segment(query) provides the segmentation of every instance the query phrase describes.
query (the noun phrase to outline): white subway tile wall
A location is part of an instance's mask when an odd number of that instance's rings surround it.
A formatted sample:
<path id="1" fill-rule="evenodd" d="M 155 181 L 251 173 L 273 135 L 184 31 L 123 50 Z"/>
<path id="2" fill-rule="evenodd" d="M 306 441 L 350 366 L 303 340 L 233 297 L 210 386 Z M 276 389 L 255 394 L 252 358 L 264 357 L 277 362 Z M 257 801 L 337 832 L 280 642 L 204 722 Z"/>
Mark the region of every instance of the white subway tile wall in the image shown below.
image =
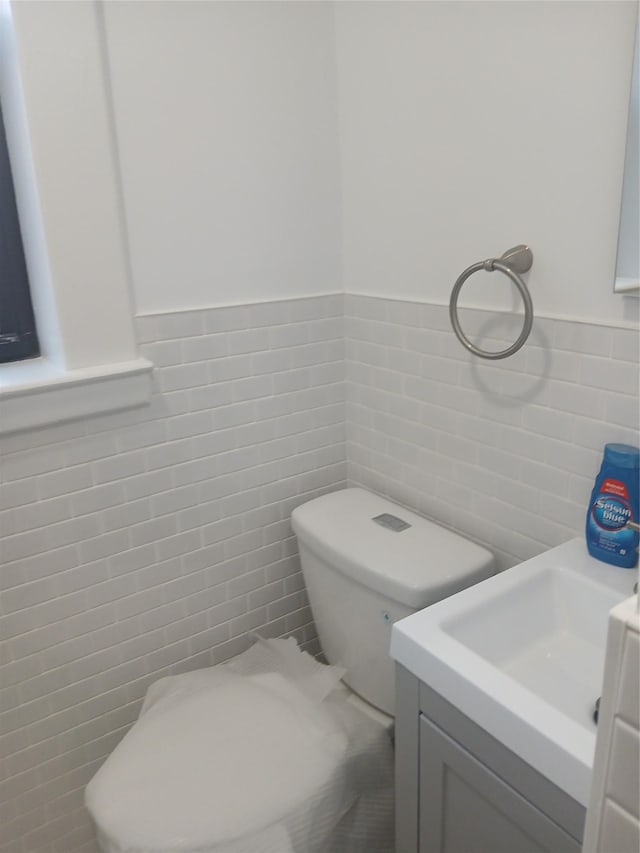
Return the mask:
<path id="1" fill-rule="evenodd" d="M 83 807 L 84 786 L 136 717 L 147 686 L 158 677 L 220 662 L 246 648 L 253 629 L 270 636 L 293 635 L 313 653 L 319 651 L 288 518 L 294 505 L 346 484 L 344 394 L 343 299 L 341 295 L 138 318 L 140 351 L 155 363 L 155 391 L 150 407 L 8 436 L 0 441 L 0 496 L 2 703 L 0 710 L 0 850 L 4 853 L 94 853 L 94 830 Z"/>
<path id="2" fill-rule="evenodd" d="M 347 390 L 347 462 L 349 483 L 373 489 L 485 544 L 495 553 L 501 570 L 583 533 L 588 500 L 605 442 L 639 443 L 638 364 L 639 334 L 634 330 L 537 318 L 527 345 L 509 359 L 492 361 L 472 357 L 451 332 L 447 307 L 351 295 L 345 297 L 345 345 Z M 494 315 L 466 308 L 461 314 L 464 331 L 483 348 L 497 352 L 516 339 L 522 320 L 506 318 L 498 324 Z"/>
<path id="3" fill-rule="evenodd" d="M 288 518 L 297 503 L 349 484 L 369 487 L 489 546 L 503 569 L 582 532 L 587 500 L 605 441 L 638 442 L 638 335 L 633 331 L 537 318 L 526 348 L 506 362 L 472 360 L 453 335 L 445 307 L 366 297 L 337 295 L 137 318 L 142 353 L 155 362 L 156 392 L 150 407 L 10 436 L 0 441 L 2 703 L 0 729 L 3 779 L 0 783 L 1 853 L 96 853 L 93 829 L 82 806 L 83 787 L 135 718 L 145 689 L 159 676 L 220 662 L 245 648 L 252 629 L 271 635 L 293 634 L 312 652 L 318 649 Z M 502 349 L 495 322 L 480 311 L 464 311 L 463 327 L 481 334 L 484 347 Z M 498 328 L 514 331 L 509 319 Z"/>

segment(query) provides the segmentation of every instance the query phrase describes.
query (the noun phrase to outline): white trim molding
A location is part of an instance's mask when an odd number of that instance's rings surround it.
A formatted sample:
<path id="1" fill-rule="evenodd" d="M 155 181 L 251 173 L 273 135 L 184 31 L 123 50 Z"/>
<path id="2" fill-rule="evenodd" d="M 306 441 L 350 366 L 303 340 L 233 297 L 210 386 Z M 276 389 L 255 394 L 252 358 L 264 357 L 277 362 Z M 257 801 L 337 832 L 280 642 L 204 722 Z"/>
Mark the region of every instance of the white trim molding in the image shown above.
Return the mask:
<path id="1" fill-rule="evenodd" d="M 44 426 L 84 417 L 145 405 L 150 403 L 152 363 L 142 357 L 129 362 L 72 370 L 60 370 L 42 358 L 3 366 L 0 376 L 0 434 Z"/>

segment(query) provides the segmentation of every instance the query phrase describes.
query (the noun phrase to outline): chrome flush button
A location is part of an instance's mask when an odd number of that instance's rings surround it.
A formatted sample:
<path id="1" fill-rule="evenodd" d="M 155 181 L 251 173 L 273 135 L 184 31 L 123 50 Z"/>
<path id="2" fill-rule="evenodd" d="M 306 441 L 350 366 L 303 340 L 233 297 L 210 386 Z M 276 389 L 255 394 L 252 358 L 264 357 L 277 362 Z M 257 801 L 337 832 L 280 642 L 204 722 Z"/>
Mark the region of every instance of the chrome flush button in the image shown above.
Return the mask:
<path id="1" fill-rule="evenodd" d="M 411 527 L 410 524 L 398 517 L 388 513 L 384 513 L 372 518 L 373 521 L 385 528 L 396 532 L 400 532 Z"/>

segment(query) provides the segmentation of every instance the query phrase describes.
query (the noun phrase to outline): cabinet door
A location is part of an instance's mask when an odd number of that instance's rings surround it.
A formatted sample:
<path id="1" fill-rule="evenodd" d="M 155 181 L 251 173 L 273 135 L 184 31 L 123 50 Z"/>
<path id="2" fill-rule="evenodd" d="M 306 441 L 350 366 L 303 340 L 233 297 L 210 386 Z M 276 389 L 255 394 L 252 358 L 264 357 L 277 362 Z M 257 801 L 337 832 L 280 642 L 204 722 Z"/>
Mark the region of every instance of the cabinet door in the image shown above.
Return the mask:
<path id="1" fill-rule="evenodd" d="M 580 853 L 580 844 L 436 726 L 422 715 L 420 726 L 420 792 L 419 853 L 530 853 Z"/>

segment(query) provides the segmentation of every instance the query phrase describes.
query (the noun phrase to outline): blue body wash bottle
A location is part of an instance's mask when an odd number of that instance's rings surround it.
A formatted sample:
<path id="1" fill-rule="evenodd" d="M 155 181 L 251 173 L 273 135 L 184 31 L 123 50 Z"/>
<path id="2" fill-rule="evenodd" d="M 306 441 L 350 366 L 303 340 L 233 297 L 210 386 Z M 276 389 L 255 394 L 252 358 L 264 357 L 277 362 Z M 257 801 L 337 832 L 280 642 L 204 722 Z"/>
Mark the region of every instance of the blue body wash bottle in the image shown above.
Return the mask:
<path id="1" fill-rule="evenodd" d="M 640 496 L 640 448 L 624 444 L 606 444 L 604 450 L 603 461 L 593 489 L 586 521 L 586 536 L 588 551 L 594 558 L 625 568 L 632 568 L 637 564 L 640 533 L 628 526 L 628 522 L 639 522 Z"/>

